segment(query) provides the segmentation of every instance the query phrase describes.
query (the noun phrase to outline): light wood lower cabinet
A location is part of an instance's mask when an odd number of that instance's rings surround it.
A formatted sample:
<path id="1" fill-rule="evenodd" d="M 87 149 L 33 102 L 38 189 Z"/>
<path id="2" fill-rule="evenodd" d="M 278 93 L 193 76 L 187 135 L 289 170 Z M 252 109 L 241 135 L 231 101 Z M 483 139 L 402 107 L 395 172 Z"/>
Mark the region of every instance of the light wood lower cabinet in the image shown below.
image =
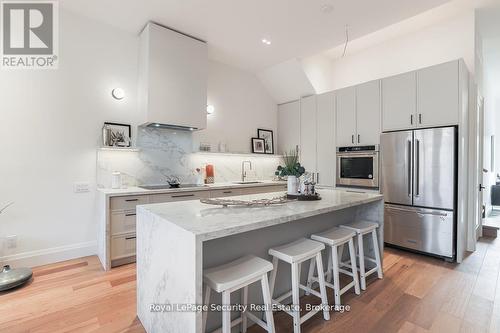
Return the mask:
<path id="1" fill-rule="evenodd" d="M 110 227 L 111 267 L 115 267 L 134 262 L 136 258 L 136 206 L 141 205 L 148 204 L 172 202 L 192 200 L 198 200 L 202 198 L 212 198 L 274 192 L 282 191 L 286 191 L 286 184 L 280 185 L 259 186 L 244 188 L 235 188 L 215 190 L 188 191 L 184 192 L 157 194 L 116 197 L 110 198 Z"/>
<path id="2" fill-rule="evenodd" d="M 195 191 L 191 192 L 180 192 L 176 193 L 162 194 L 150 195 L 149 203 L 160 203 L 171 202 L 191 200 L 198 200 L 202 198 L 209 198 L 210 194 L 209 191 Z"/>
<path id="3" fill-rule="evenodd" d="M 136 227 L 136 212 L 134 208 L 133 210 L 123 211 L 111 212 L 111 236 L 118 235 L 125 233 L 135 233 Z"/>
<path id="4" fill-rule="evenodd" d="M 112 211 L 119 210 L 135 210 L 136 205 L 140 205 L 147 204 L 148 202 L 148 196 L 146 195 L 138 195 L 140 196 L 135 196 L 115 197 L 111 198 L 110 203 L 110 208 Z"/>
<path id="5" fill-rule="evenodd" d="M 247 194 L 243 191 L 246 189 L 224 189 L 222 190 L 211 190 L 210 193 L 210 198 L 217 198 L 222 197 L 235 196 Z"/>
<path id="6" fill-rule="evenodd" d="M 136 251 L 136 236 L 135 232 L 132 233 L 114 236 L 111 236 L 111 263 L 112 267 L 117 266 L 135 261 Z"/>

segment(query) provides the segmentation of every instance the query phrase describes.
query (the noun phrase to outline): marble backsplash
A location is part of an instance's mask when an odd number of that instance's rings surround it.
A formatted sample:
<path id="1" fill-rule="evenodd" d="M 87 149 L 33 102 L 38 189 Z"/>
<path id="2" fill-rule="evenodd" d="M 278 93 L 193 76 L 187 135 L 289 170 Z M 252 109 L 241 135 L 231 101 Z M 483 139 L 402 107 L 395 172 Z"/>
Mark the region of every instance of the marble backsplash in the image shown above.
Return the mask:
<path id="1" fill-rule="evenodd" d="M 118 171 L 122 173 L 122 178 L 124 186 L 136 186 L 142 184 L 164 184 L 168 176 L 176 176 L 184 183 L 196 183 L 196 168 L 200 168 L 206 164 L 213 164 L 215 171 L 215 183 L 241 181 L 241 166 L 243 161 L 251 161 L 253 170 L 248 174 L 256 180 L 270 180 L 275 178 L 274 173 L 281 160 L 279 156 L 273 155 L 245 154 L 213 153 L 197 152 L 191 132 L 151 128 L 138 128 L 137 151 L 98 150 L 97 157 L 97 186 L 103 188 L 111 188 L 111 172 Z"/>

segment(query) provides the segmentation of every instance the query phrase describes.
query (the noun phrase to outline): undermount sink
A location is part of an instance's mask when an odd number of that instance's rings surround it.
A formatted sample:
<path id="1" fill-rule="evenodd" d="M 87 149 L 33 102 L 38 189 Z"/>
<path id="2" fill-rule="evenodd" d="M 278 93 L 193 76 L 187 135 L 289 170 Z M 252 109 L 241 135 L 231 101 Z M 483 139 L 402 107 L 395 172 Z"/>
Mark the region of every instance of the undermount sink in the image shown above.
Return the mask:
<path id="1" fill-rule="evenodd" d="M 254 184 L 263 183 L 260 181 L 243 181 L 239 182 L 232 182 L 235 184 Z"/>

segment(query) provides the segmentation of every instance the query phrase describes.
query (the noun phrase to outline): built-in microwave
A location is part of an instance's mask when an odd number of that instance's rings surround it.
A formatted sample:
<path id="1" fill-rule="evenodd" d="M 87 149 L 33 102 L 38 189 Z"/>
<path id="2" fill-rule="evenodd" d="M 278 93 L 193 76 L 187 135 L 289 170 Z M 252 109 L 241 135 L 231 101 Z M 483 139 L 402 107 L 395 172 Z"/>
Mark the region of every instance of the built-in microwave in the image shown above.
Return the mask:
<path id="1" fill-rule="evenodd" d="M 341 147 L 337 147 L 337 164 L 336 185 L 343 187 L 357 187 L 379 189 L 379 145 L 373 145 L 371 146 L 363 146 Z"/>

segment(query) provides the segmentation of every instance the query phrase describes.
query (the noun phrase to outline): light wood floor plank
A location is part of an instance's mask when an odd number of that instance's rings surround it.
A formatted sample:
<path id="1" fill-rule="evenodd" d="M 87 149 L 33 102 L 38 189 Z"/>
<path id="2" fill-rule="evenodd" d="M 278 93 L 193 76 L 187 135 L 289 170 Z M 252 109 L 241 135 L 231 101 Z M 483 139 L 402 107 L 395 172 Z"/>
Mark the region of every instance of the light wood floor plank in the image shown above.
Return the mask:
<path id="1" fill-rule="evenodd" d="M 330 321 L 324 321 L 320 313 L 302 326 L 302 332 L 310 333 L 361 332 L 435 333 L 440 332 L 479 332 L 500 333 L 500 239 L 482 239 L 478 244 L 478 250 L 468 256 L 461 265 L 447 263 L 439 259 L 387 248 L 384 257 L 384 279 L 380 280 L 372 275 L 368 282 L 368 289 L 359 296 L 350 291 L 342 297 L 344 304 L 350 305 L 350 312 L 332 313 Z M 136 316 L 136 264 L 118 267 L 109 272 L 102 271 L 97 257 L 92 256 L 35 268 L 33 281 L 25 287 L 14 291 L 0 293 L 0 332 L 38 332 L 102 332 L 106 333 L 123 332 L 143 333 L 144 329 Z M 277 333 L 292 332 L 292 319 L 284 313 L 275 313 Z M 310 296 L 301 299 L 301 303 L 311 302 L 318 305 L 318 300 Z M 264 332 L 255 325 L 249 328 L 249 333 Z M 333 295 L 329 290 L 329 299 L 333 301 Z"/>

